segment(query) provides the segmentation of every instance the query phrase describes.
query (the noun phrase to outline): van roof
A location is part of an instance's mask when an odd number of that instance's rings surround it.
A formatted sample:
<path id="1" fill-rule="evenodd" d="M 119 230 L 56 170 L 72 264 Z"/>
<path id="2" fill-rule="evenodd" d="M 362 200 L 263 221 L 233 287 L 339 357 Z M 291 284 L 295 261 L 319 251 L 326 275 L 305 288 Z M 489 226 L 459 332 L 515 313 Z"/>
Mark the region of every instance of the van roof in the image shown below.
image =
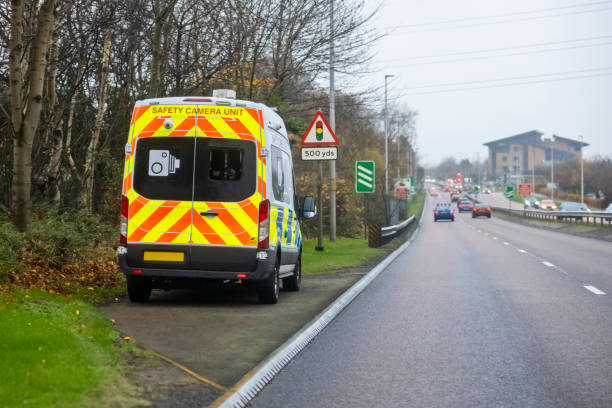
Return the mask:
<path id="1" fill-rule="evenodd" d="M 264 117 L 265 126 L 273 129 L 283 136 L 288 140 L 288 138 L 284 123 L 282 119 L 275 110 L 262 103 L 244 100 L 223 98 L 206 96 L 178 96 L 176 97 L 171 97 L 153 98 L 135 101 L 135 107 L 159 105 L 171 105 L 192 104 L 196 103 L 201 105 L 220 106 L 228 106 L 244 108 L 261 109 Z"/>

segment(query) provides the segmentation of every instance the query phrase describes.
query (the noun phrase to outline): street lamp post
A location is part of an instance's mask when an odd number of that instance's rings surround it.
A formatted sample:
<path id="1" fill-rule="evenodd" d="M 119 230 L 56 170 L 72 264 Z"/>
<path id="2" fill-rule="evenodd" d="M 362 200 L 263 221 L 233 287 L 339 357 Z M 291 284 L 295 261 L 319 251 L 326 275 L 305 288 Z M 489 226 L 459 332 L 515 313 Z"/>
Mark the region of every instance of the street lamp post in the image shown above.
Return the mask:
<path id="1" fill-rule="evenodd" d="M 580 148 L 581 164 L 581 203 L 584 203 L 584 180 L 583 157 L 582 144 Z M 581 143 L 585 143 L 583 141 L 583 136 L 580 136 L 581 142 Z"/>
<path id="2" fill-rule="evenodd" d="M 392 77 L 395 75 L 385 75 L 385 92 L 384 115 L 384 125 L 385 147 L 385 195 L 388 195 L 388 188 L 389 190 L 388 183 L 388 135 L 387 100 L 387 79 Z"/>
<path id="3" fill-rule="evenodd" d="M 553 140 L 551 140 L 551 200 L 554 201 L 554 186 L 555 188 L 554 181 L 554 157 Z"/>

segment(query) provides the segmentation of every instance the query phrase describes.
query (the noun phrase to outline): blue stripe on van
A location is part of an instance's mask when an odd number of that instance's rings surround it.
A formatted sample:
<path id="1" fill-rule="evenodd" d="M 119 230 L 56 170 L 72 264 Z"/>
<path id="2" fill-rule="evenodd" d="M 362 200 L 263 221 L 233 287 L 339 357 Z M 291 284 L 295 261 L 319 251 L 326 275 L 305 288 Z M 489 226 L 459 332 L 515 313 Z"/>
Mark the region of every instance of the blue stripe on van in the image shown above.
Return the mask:
<path id="1" fill-rule="evenodd" d="M 282 244 L 282 240 L 283 236 L 282 237 L 283 227 L 282 227 L 284 216 L 284 207 L 280 207 L 282 208 L 277 208 L 277 217 L 276 221 L 277 237 L 277 243 Z"/>
<path id="2" fill-rule="evenodd" d="M 288 211 L 287 231 L 287 236 L 286 245 L 291 245 L 292 239 L 293 238 L 292 233 L 293 213 L 293 212 L 290 208 Z"/>

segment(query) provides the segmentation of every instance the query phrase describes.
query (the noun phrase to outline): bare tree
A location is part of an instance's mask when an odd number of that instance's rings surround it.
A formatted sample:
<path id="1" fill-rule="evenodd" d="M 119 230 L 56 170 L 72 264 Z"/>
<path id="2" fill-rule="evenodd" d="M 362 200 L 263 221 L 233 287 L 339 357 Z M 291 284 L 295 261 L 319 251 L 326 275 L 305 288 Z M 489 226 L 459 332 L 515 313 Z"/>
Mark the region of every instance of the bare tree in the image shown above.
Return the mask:
<path id="1" fill-rule="evenodd" d="M 32 20 L 36 14 L 36 22 L 27 20 L 24 16 L 24 0 L 13 0 L 11 14 L 11 34 L 9 42 L 9 69 L 11 104 L 11 132 L 13 136 L 13 166 L 12 207 L 14 215 L 13 221 L 16 228 L 25 232 L 29 227 L 31 208 L 31 194 L 32 148 L 39 122 L 43 99 L 43 89 L 47 62 L 46 58 L 49 47 L 49 40 L 54 24 L 55 0 L 45 0 L 37 12 L 32 12 Z M 32 28 L 32 40 L 26 45 L 24 32 L 27 26 Z M 29 53 L 26 58 L 26 53 L 29 47 Z"/>

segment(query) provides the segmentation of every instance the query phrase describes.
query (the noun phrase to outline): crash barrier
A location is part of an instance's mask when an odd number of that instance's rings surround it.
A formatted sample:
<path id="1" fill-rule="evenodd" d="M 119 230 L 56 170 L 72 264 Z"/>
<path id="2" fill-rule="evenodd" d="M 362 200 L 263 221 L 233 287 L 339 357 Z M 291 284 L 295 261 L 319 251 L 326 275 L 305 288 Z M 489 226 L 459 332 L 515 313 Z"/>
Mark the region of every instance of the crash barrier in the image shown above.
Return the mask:
<path id="1" fill-rule="evenodd" d="M 606 226 L 612 226 L 612 213 L 600 211 L 592 211 L 587 213 L 583 212 L 555 211 L 520 209 L 511 209 L 503 207 L 492 206 L 492 210 L 508 213 L 514 215 L 552 221 L 559 221 L 571 223 L 578 223 L 599 225 Z"/>
<path id="2" fill-rule="evenodd" d="M 370 224 L 368 227 L 368 246 L 373 248 L 381 246 L 389 242 L 394 238 L 400 235 L 405 232 L 408 226 L 414 221 L 415 217 L 411 215 L 411 217 L 400 223 L 392 226 L 382 227 L 378 224 Z"/>

